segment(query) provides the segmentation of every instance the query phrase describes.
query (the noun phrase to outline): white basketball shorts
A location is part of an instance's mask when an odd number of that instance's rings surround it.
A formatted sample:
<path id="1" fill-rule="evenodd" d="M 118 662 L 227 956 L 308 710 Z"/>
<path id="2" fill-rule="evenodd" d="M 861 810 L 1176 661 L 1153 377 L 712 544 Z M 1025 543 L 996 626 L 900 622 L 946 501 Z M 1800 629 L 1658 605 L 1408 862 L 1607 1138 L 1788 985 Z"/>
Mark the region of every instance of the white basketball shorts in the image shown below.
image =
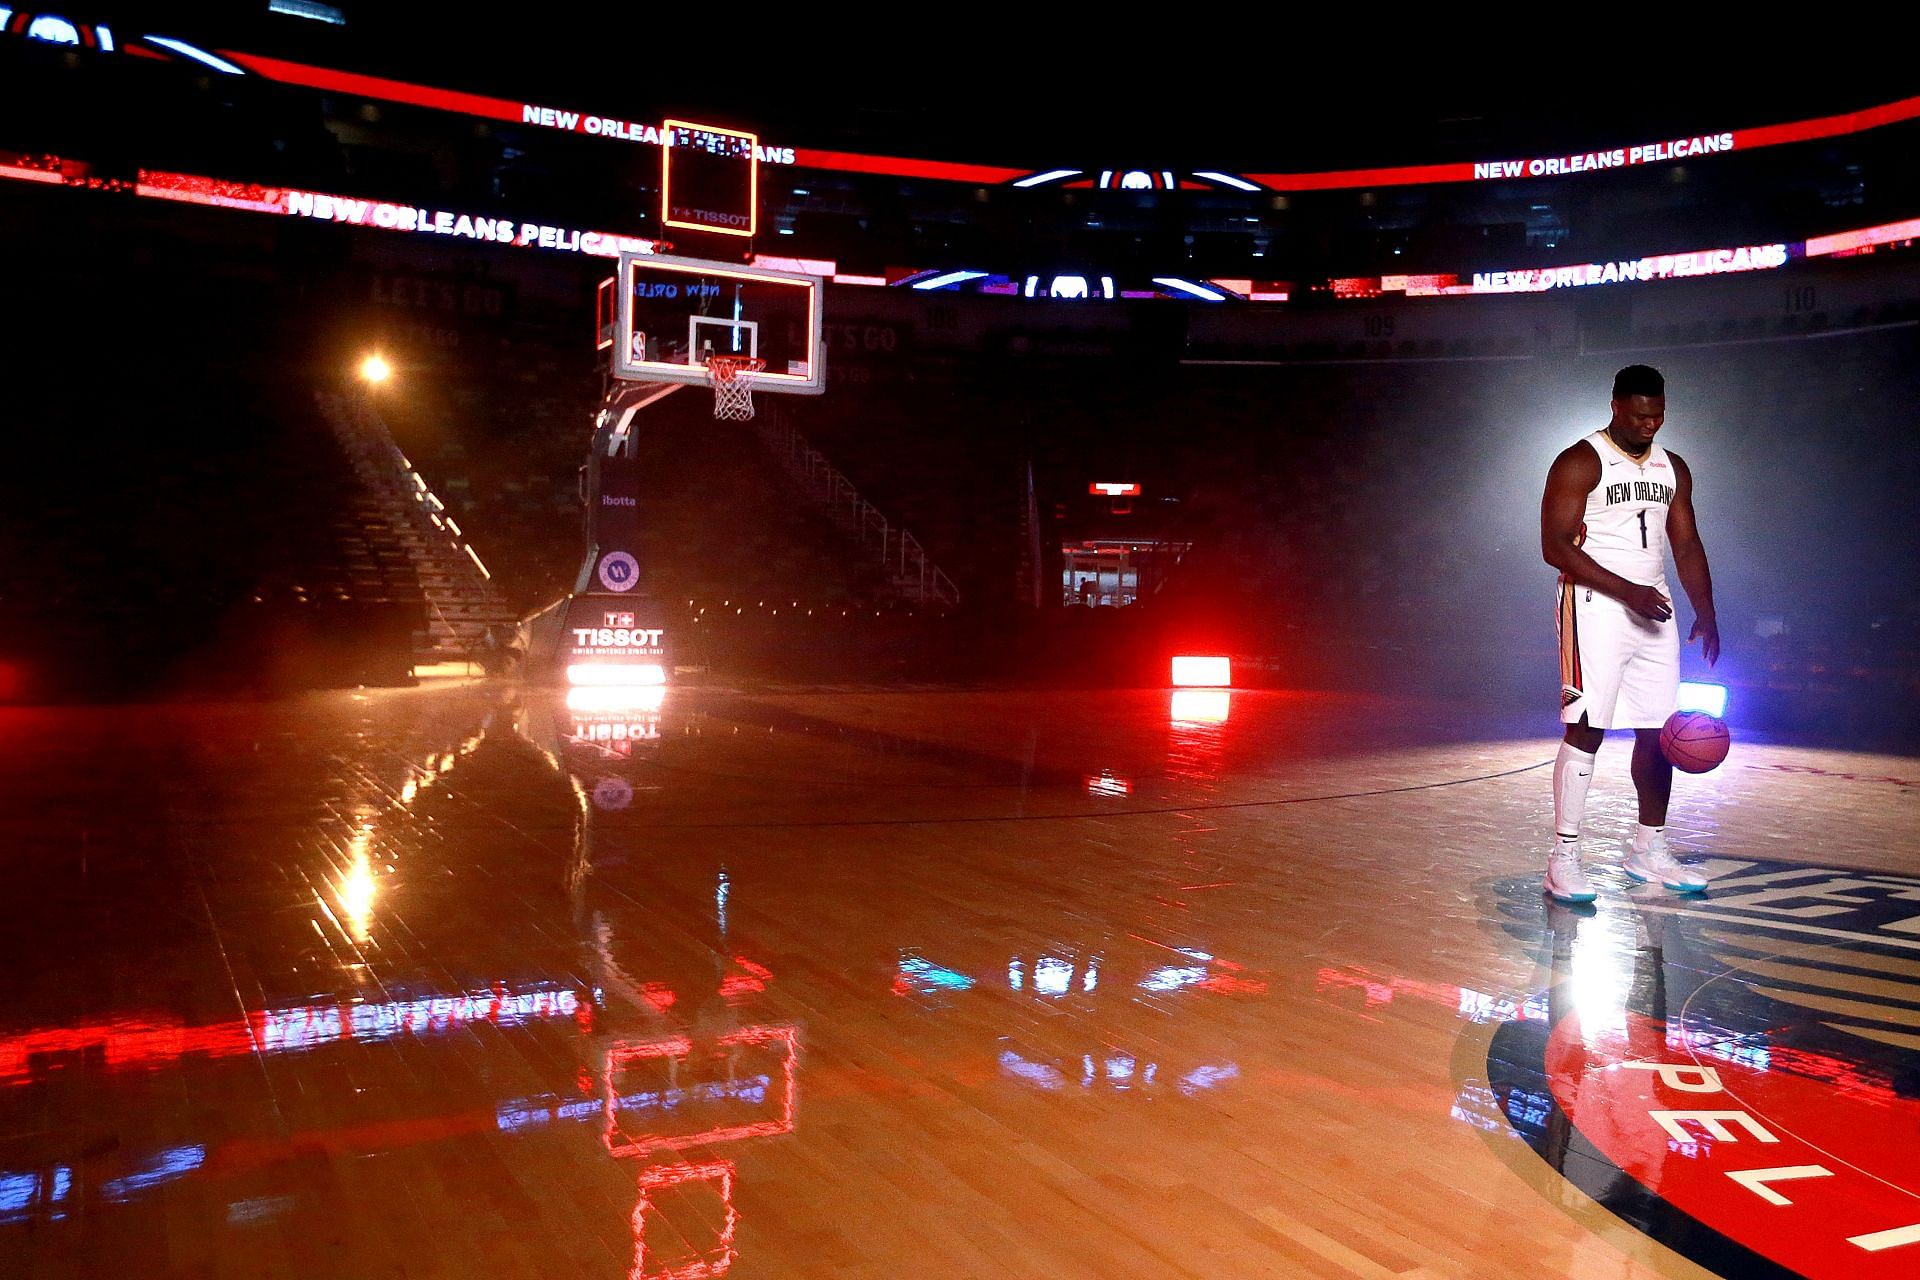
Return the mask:
<path id="1" fill-rule="evenodd" d="M 1676 708 L 1680 668 L 1678 627 L 1674 616 L 1659 624 L 1637 614 L 1616 599 L 1585 587 L 1562 582 L 1557 616 L 1562 680 L 1562 723 L 1577 724 L 1584 717 L 1589 726 L 1602 729 L 1661 727 Z"/>

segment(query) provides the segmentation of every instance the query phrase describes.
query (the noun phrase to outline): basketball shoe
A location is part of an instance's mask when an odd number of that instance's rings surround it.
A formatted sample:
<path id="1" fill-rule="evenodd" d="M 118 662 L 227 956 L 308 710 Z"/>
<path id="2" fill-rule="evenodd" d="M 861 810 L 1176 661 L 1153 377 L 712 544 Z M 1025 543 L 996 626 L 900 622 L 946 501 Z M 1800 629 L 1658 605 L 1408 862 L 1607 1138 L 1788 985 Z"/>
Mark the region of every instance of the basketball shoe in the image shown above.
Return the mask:
<path id="1" fill-rule="evenodd" d="M 1657 830 L 1644 840 L 1636 831 L 1628 857 L 1622 863 L 1623 870 L 1636 881 L 1660 883 L 1669 890 L 1684 893 L 1698 893 L 1707 890 L 1709 880 L 1696 870 L 1678 863 L 1673 857 L 1666 842 L 1664 831 Z"/>
<path id="2" fill-rule="evenodd" d="M 1591 903 L 1597 896 L 1582 868 L 1580 850 L 1577 840 L 1556 840 L 1555 847 L 1550 856 L 1545 877 L 1545 892 L 1554 900 L 1564 903 Z"/>

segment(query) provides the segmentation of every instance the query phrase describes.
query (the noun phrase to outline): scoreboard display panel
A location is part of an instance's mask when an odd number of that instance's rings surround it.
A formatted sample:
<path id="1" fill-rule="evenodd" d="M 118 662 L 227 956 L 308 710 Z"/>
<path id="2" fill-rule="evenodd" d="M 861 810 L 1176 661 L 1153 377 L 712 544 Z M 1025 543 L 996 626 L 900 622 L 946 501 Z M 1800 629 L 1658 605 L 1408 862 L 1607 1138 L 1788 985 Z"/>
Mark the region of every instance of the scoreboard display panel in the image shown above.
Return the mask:
<path id="1" fill-rule="evenodd" d="M 665 228 L 741 237 L 753 237 L 757 222 L 758 137 L 753 133 L 670 119 L 664 123 L 663 138 L 662 221 Z"/>

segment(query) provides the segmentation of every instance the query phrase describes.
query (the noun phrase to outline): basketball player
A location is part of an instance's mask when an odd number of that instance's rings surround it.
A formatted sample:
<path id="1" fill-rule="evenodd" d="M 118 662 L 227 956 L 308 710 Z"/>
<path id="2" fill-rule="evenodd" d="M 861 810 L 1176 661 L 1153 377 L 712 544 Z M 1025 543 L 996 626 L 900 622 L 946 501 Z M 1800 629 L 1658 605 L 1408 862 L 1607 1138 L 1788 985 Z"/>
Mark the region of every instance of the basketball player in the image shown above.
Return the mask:
<path id="1" fill-rule="evenodd" d="M 1630 772 L 1638 795 L 1638 822 L 1623 869 L 1636 880 L 1655 882 L 1677 892 L 1702 892 L 1707 879 L 1672 858 L 1664 834 L 1673 770 L 1659 747 L 1659 729 L 1676 708 L 1680 644 L 1664 568 L 1668 546 L 1695 615 L 1689 639 L 1700 639 L 1709 665 L 1716 663 L 1720 649 L 1708 563 L 1695 523 L 1691 473 L 1682 459 L 1654 442 L 1664 420 L 1664 378 L 1652 367 L 1636 365 L 1621 369 L 1614 380 L 1610 424 L 1562 451 L 1551 466 L 1541 507 L 1543 558 L 1560 572 L 1558 623 L 1561 659 L 1564 738 L 1552 771 L 1556 837 L 1545 877 L 1546 893 L 1564 903 L 1590 902 L 1597 896 L 1581 866 L 1580 834 L 1595 755 L 1607 729 L 1630 728 L 1637 734 Z"/>

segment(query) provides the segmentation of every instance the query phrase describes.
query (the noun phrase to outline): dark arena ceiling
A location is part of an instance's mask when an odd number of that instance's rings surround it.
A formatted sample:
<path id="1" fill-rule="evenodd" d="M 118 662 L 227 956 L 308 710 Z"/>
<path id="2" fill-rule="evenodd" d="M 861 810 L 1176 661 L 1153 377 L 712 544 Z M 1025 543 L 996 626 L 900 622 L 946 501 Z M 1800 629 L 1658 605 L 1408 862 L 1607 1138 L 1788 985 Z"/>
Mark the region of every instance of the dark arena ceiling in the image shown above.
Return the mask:
<path id="1" fill-rule="evenodd" d="M 688 14 L 628 5 L 559 4 L 532 9 L 334 1 L 346 22 L 332 25 L 269 12 L 268 0 L 219 0 L 194 4 L 95 4 L 72 15 L 158 26 L 203 43 L 425 83 L 630 116 L 692 110 L 819 147 L 1034 167 L 1063 163 L 1294 170 L 1423 163 L 1477 154 L 1539 154 L 1617 145 L 1624 139 L 1741 128 L 1858 109 L 1920 92 L 1920 73 L 1784 53 L 1775 42 L 1740 51 L 1715 40 L 1661 42 L 1647 32 L 1574 40 L 1488 22 L 1484 32 L 1454 28 L 1431 42 L 1406 29 L 1382 35 L 1379 20 L 1280 25 L 1267 11 L 1211 12 L 1203 29 L 1130 19 L 1124 28 L 976 8 L 968 22 L 911 20 L 897 9 L 838 10 L 830 17 L 746 16 L 747 33 L 710 15 L 699 31 Z"/>

